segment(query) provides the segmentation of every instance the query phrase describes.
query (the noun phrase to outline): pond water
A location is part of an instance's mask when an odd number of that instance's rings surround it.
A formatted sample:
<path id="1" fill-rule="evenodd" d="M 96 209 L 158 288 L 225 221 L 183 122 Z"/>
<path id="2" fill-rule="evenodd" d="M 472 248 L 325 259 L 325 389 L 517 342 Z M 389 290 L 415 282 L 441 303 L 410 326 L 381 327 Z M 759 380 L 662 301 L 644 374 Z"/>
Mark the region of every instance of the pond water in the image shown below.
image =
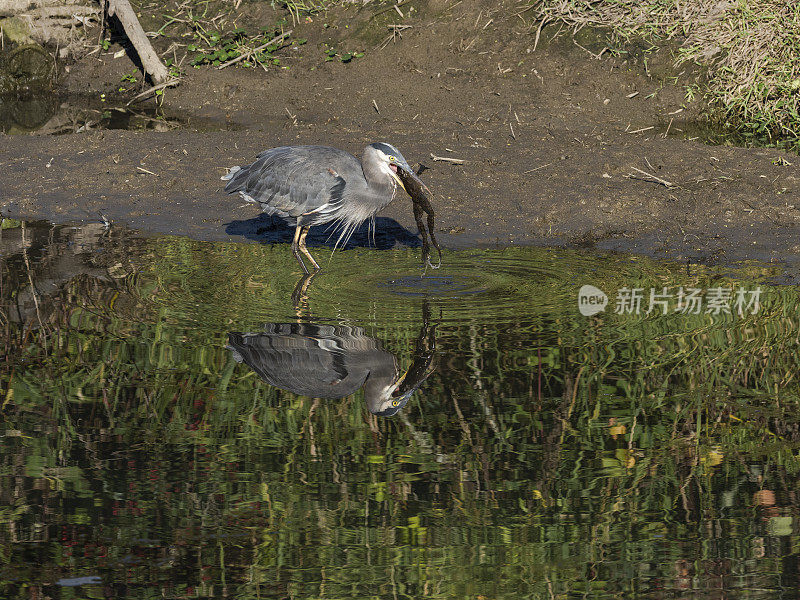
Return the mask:
<path id="1" fill-rule="evenodd" d="M 422 273 L 419 248 L 313 250 L 325 270 L 305 281 L 287 245 L 208 243 L 173 237 L 148 237 L 99 223 L 73 227 L 4 221 L 0 243 L 0 325 L 4 350 L 1 358 L 0 595 L 4 598 L 764 598 L 795 597 L 800 583 L 799 525 L 800 417 L 798 390 L 798 289 L 769 284 L 781 275 L 776 267 L 753 264 L 732 268 L 656 263 L 644 258 L 533 248 L 446 251 L 441 269 Z"/>

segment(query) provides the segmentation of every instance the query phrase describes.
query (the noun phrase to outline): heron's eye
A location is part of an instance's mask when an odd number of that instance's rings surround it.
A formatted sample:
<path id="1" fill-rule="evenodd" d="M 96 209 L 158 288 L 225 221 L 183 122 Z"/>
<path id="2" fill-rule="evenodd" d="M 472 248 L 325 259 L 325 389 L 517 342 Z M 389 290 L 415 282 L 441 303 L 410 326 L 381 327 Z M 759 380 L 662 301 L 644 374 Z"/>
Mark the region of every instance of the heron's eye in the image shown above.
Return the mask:
<path id="1" fill-rule="evenodd" d="M 392 401 L 392 406 L 395 407 L 399 404 L 399 401 L 395 400 Z"/>
<path id="2" fill-rule="evenodd" d="M 397 160 L 397 158 L 395 156 L 391 155 L 388 157 L 389 161 L 396 162 Z"/>

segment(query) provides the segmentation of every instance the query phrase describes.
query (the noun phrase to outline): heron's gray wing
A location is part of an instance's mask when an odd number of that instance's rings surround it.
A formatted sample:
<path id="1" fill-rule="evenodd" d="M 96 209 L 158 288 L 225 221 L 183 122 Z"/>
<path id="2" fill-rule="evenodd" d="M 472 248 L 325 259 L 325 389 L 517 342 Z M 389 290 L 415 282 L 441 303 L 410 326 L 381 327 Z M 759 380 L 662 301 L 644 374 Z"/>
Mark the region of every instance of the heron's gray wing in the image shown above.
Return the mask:
<path id="1" fill-rule="evenodd" d="M 358 360 L 352 360 L 353 337 L 351 328 L 339 328 L 325 325 L 299 324 L 267 324 L 263 333 L 229 333 L 229 345 L 236 359 L 244 362 L 269 384 L 300 395 L 325 398 L 341 398 L 352 394 L 362 387 L 369 371 L 360 366 Z"/>
<path id="2" fill-rule="evenodd" d="M 348 153 L 331 147 L 321 146 L 295 146 L 273 148 L 260 153 L 253 164 L 231 172 L 225 190 L 230 193 L 240 192 L 245 199 L 261 204 L 263 210 L 271 214 L 296 218 L 307 213 L 315 213 L 319 223 L 331 220 L 341 202 L 348 179 L 359 176 L 363 178 L 363 172 L 359 161 Z M 303 222 L 310 225 L 315 222 Z"/>

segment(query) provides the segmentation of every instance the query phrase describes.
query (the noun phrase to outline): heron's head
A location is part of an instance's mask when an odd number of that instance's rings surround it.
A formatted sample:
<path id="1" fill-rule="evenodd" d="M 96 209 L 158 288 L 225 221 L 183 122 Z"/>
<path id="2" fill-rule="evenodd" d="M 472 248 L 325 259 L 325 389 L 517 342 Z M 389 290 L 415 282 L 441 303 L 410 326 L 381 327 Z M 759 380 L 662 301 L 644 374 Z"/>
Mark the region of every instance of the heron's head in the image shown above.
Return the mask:
<path id="1" fill-rule="evenodd" d="M 393 145 L 381 141 L 368 145 L 364 152 L 363 161 L 375 162 L 381 172 L 387 175 L 400 185 L 401 188 L 408 191 L 399 173 L 403 172 L 407 176 L 417 179 L 416 175 L 403 156 Z"/>
<path id="2" fill-rule="evenodd" d="M 392 416 L 402 409 L 407 403 L 413 394 L 422 384 L 433 371 L 429 369 L 432 355 L 426 356 L 421 360 L 415 360 L 407 371 L 386 385 L 384 380 L 371 382 L 369 378 L 365 387 L 365 398 L 368 410 L 378 416 Z"/>
<path id="3" fill-rule="evenodd" d="M 367 404 L 369 411 L 378 416 L 393 416 L 405 406 L 419 385 L 419 384 L 412 389 L 408 389 L 403 386 L 403 377 L 399 381 L 380 390 L 375 398 L 367 398 Z"/>

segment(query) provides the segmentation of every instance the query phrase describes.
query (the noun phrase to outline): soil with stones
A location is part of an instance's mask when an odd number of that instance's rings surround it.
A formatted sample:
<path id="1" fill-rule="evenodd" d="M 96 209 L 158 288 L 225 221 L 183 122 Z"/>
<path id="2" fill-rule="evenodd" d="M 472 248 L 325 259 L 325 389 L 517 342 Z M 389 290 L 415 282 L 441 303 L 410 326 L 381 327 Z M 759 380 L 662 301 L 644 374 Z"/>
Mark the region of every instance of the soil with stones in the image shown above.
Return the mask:
<path id="1" fill-rule="evenodd" d="M 167 131 L 91 131 L 69 135 L 2 136 L 0 146 L 0 209 L 6 217 L 47 219 L 60 222 L 108 219 L 142 229 L 213 240 L 242 238 L 227 225 L 257 216 L 258 210 L 223 192 L 220 177 L 230 165 L 249 163 L 260 150 L 278 145 L 327 144 L 356 153 L 373 140 L 396 144 L 411 164 L 422 163 L 427 167 L 422 176 L 433 192 L 439 241 L 449 247 L 495 244 L 577 245 L 698 261 L 758 259 L 800 266 L 800 159 L 783 151 L 707 145 L 688 139 L 700 106 L 686 101 L 682 86 L 693 73 L 674 74 L 668 48 L 644 60 L 636 47 L 619 56 L 607 51 L 604 37 L 585 32 L 554 37 L 556 26 L 540 31 L 521 7 L 478 1 L 413 0 L 416 9 L 401 22 L 412 26 L 381 49 L 391 14 L 379 8 L 343 8 L 296 27 L 295 35 L 310 38 L 307 45 L 286 49 L 281 61 L 289 69 L 190 68 L 180 86 L 165 93 L 164 111 L 189 120 L 189 126 Z M 72 64 L 63 83 L 67 93 L 77 95 L 111 94 L 123 75 L 134 68 L 127 57 L 113 58 L 115 47 Z M 241 24 L 274 22 L 276 17 L 266 3 L 242 4 Z M 323 42 L 367 51 L 347 64 L 324 61 Z M 410 201 L 396 200 L 382 214 L 415 231 Z M 436 160 L 432 156 L 463 160 L 463 164 Z"/>

